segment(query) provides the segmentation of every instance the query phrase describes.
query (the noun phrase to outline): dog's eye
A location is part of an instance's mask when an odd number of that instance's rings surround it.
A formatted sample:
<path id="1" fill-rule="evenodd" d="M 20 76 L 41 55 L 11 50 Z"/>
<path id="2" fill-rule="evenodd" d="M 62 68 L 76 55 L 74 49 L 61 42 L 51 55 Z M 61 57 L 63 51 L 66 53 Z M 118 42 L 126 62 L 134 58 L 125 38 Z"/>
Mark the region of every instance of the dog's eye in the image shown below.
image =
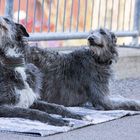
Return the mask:
<path id="1" fill-rule="evenodd" d="M 111 37 L 113 42 L 116 43 L 117 41 L 117 39 L 114 33 L 111 33 Z"/>
<path id="2" fill-rule="evenodd" d="M 113 39 L 117 37 L 113 34 L 115 33 L 112 33 L 111 36 Z"/>
<path id="3" fill-rule="evenodd" d="M 10 20 L 6 18 L 2 18 L 7 22 L 5 23 L 10 23 Z"/>
<path id="4" fill-rule="evenodd" d="M 106 35 L 105 31 L 102 29 L 100 29 L 100 32 L 102 35 Z"/>

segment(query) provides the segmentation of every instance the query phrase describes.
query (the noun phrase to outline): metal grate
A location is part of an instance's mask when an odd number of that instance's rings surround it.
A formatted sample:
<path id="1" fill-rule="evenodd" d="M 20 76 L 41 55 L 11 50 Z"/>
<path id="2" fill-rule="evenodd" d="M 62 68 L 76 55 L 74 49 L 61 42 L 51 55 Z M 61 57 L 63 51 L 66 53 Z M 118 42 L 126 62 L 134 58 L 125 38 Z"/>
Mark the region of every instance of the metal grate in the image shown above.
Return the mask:
<path id="1" fill-rule="evenodd" d="M 24 24 L 31 34 L 30 40 L 44 40 L 73 39 L 85 38 L 87 34 L 91 29 L 95 29 L 100 27 L 107 28 L 115 32 L 119 36 L 129 36 L 138 37 L 139 33 L 139 26 L 138 22 L 140 17 L 138 14 L 139 11 L 138 6 L 140 6 L 140 0 L 28 0 L 24 1 L 18 0 L 14 0 L 14 5 L 12 0 L 6 0 L 6 8 L 5 13 L 9 15 L 9 14 L 13 13 L 15 20 Z M 12 4 L 14 8 L 14 12 L 8 12 L 9 8 Z M 24 11 L 25 16 L 24 19 L 21 19 L 21 11 Z M 17 11 L 17 15 L 14 14 L 15 11 Z M 38 39 L 37 38 L 38 35 Z"/>

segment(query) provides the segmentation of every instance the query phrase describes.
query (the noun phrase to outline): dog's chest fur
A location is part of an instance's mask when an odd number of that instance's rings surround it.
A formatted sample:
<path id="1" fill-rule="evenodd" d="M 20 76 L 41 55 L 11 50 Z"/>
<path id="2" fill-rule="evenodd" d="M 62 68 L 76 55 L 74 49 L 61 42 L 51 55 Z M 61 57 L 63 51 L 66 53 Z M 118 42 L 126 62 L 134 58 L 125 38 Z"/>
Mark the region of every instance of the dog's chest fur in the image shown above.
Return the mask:
<path id="1" fill-rule="evenodd" d="M 38 97 L 37 96 L 32 89 L 31 87 L 30 89 L 30 87 L 26 80 L 27 80 L 27 77 L 25 72 L 25 68 L 23 67 L 17 67 L 16 66 L 15 71 L 21 74 L 24 84 L 24 86 L 25 88 L 20 90 L 20 89 L 15 88 L 16 95 L 17 93 L 19 96 L 19 101 L 16 105 L 16 106 L 24 108 L 29 108 Z"/>
<path id="2" fill-rule="evenodd" d="M 30 86 L 27 81 L 27 77 L 26 68 L 24 64 L 23 66 L 19 66 L 14 68 L 14 71 L 17 73 L 21 76 L 22 84 L 23 84 L 23 88 L 19 88 L 18 83 L 16 86 L 15 84 L 14 91 L 16 95 L 19 99 L 17 103 L 16 102 L 15 106 L 25 108 L 29 108 L 34 102 L 38 97 L 38 96 L 33 90 Z M 19 56 L 23 57 L 22 56 L 21 52 L 20 54 L 17 48 L 15 47 L 13 48 L 8 48 L 6 52 L 6 55 L 9 57 L 21 57 Z"/>
<path id="3" fill-rule="evenodd" d="M 6 55 L 9 56 L 14 57 L 18 57 L 22 55 L 18 52 L 15 51 L 17 51 L 16 47 L 12 48 L 8 48 L 7 51 Z"/>

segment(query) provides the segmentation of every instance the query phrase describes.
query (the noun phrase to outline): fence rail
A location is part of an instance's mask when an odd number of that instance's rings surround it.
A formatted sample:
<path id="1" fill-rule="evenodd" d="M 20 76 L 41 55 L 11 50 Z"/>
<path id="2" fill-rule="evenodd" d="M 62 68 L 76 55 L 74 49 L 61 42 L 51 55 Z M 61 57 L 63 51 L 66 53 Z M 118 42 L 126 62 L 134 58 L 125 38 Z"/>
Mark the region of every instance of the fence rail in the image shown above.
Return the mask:
<path id="1" fill-rule="evenodd" d="M 89 34 L 89 32 L 62 32 L 64 33 L 60 32 L 59 33 L 57 32 L 47 33 L 43 32 L 41 33 L 31 33 L 29 39 L 27 40 L 32 41 L 44 41 L 59 40 L 68 40 L 79 39 L 83 39 L 87 38 L 87 37 Z M 137 31 L 117 31 L 119 32 L 114 32 L 117 37 L 134 37 L 134 38 L 138 36 L 139 36 L 139 32 Z"/>
<path id="2" fill-rule="evenodd" d="M 24 1 L 18 0 L 6 0 L 5 5 L 5 16 L 9 15 L 12 18 L 18 22 L 20 22 L 25 25 L 27 29 L 30 33 L 30 37 L 29 40 L 32 41 L 56 40 L 77 39 L 82 39 L 87 37 L 89 30 L 98 28 L 100 27 L 107 28 L 115 32 L 117 36 L 122 37 L 133 37 L 135 44 L 137 44 L 139 35 L 140 23 L 140 0 L 28 0 Z M 16 11 L 14 7 L 15 4 L 18 5 Z M 22 6 L 25 5 L 25 8 Z"/>

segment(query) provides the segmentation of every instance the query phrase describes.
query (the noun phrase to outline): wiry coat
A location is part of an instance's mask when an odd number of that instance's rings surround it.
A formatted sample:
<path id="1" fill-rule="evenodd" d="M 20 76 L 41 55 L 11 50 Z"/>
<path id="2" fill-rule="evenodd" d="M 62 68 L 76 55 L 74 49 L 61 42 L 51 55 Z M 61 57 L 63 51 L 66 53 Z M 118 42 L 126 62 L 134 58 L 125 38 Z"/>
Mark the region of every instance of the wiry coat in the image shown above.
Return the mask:
<path id="1" fill-rule="evenodd" d="M 116 48 L 116 39 L 115 35 L 107 30 L 100 29 L 94 31 L 90 33 L 88 37 L 89 47 L 88 49 L 79 49 L 72 52 L 68 54 L 64 54 L 56 52 L 50 51 L 36 47 L 28 47 L 25 50 L 26 61 L 34 64 L 41 70 L 44 75 L 43 80 L 43 85 L 41 93 L 41 99 L 48 102 L 60 104 L 67 106 L 75 106 L 80 105 L 88 101 L 92 103 L 92 105 L 98 109 L 108 110 L 111 109 L 117 109 L 136 110 L 140 110 L 140 105 L 139 101 L 130 100 L 126 99 L 121 99 L 111 98 L 109 95 L 109 82 L 112 72 L 111 66 L 112 62 L 117 60 L 118 54 Z"/>
<path id="2" fill-rule="evenodd" d="M 64 117 L 69 117 L 77 119 L 83 119 L 83 116 L 74 113 L 69 111 L 65 108 L 62 106 L 41 101 L 40 99 L 40 95 L 42 87 L 42 79 L 43 73 L 35 65 L 30 63 L 30 64 L 25 62 L 25 51 L 24 47 L 27 45 L 26 40 L 23 39 L 24 36 L 28 37 L 29 36 L 26 30 L 23 26 L 3 17 L 0 17 L 0 117 L 17 117 L 34 120 L 39 120 L 39 121 L 55 125 L 69 125 L 69 121 L 68 121 L 50 116 L 48 113 L 58 114 L 63 116 Z"/>
<path id="3" fill-rule="evenodd" d="M 39 92 L 40 98 L 34 99 L 31 106 L 28 106 L 30 108 L 24 108 L 13 106 L 18 103 L 25 99 L 22 95 L 18 96 L 17 92 L 7 92 L 2 96 L 0 96 L 0 101 L 6 98 L 3 97 L 6 96 L 8 100 L 0 103 L 0 116 L 11 117 L 19 117 L 28 118 L 34 120 L 39 120 L 43 122 L 48 122 L 52 124 L 59 125 L 67 125 L 68 122 L 54 118 L 47 114 L 46 112 L 74 118 L 83 118 L 83 117 L 68 111 L 67 109 L 62 106 L 57 105 L 52 103 L 56 103 L 68 106 L 73 106 L 82 104 L 89 101 L 93 104 L 93 106 L 99 109 L 106 109 L 104 110 L 114 109 L 140 110 L 140 102 L 134 100 L 124 99 L 110 98 L 108 84 L 112 73 L 111 68 L 112 61 L 116 61 L 117 56 L 116 45 L 116 38 L 114 34 L 110 31 L 101 29 L 91 32 L 88 37 L 89 47 L 88 49 L 80 49 L 72 52 L 68 54 L 62 54 L 37 47 L 31 47 L 23 40 L 23 36 L 28 37 L 28 34 L 23 26 L 8 20 L 9 19 L 0 18 L 0 41 L 2 45 L 0 47 L 1 56 L 0 62 L 1 70 L 9 68 L 12 70 L 8 70 L 1 77 L 5 79 L 9 72 L 16 75 L 12 69 L 18 66 L 23 66 L 25 70 L 22 79 L 34 92 Z M 9 86 L 15 86 L 20 87 L 16 81 L 12 82 L 11 78 L 9 81 Z M 13 55 L 10 60 L 9 58 L 10 52 L 13 51 L 16 55 L 16 61 L 12 61 L 15 59 Z M 42 82 L 39 84 L 36 80 L 38 73 L 39 70 L 39 77 L 42 77 Z M 5 106 L 5 104 L 10 105 L 11 102 L 12 106 Z M 19 70 L 18 72 L 22 77 L 22 74 Z M 11 89 L 9 88 L 4 88 L 8 91 Z M 25 95 L 28 94 L 28 92 L 24 92 Z M 18 77 L 18 78 L 20 82 L 20 75 Z M 1 80 L 5 82 L 4 86 L 7 81 Z M 25 101 L 21 104 L 24 105 Z M 42 87 L 39 90 L 38 87 Z M 8 95 L 12 93 L 12 96 Z M 26 100 L 28 101 L 28 95 Z M 8 65 L 11 63 L 13 65 Z M 48 102 L 53 102 L 49 104 Z M 12 98 L 16 96 L 16 98 Z"/>
<path id="4" fill-rule="evenodd" d="M 37 66 L 41 68 L 44 72 L 42 93 L 41 94 L 42 99 L 47 101 L 49 102 L 53 102 L 58 104 L 62 104 L 66 106 L 73 106 L 82 104 L 88 101 L 96 98 L 93 102 L 97 102 L 97 97 L 101 94 L 107 95 L 109 91 L 108 86 L 109 78 L 112 72 L 111 72 L 110 68 L 110 64 L 102 65 L 96 63 L 95 55 L 91 50 L 87 49 L 81 49 L 68 54 L 61 54 L 50 52 L 56 55 L 53 61 L 51 61 L 47 54 L 47 58 L 42 62 L 37 63 Z M 49 51 L 46 52 L 49 53 Z M 43 61 L 43 59 L 40 60 Z M 36 58 L 37 60 L 37 55 Z"/>

